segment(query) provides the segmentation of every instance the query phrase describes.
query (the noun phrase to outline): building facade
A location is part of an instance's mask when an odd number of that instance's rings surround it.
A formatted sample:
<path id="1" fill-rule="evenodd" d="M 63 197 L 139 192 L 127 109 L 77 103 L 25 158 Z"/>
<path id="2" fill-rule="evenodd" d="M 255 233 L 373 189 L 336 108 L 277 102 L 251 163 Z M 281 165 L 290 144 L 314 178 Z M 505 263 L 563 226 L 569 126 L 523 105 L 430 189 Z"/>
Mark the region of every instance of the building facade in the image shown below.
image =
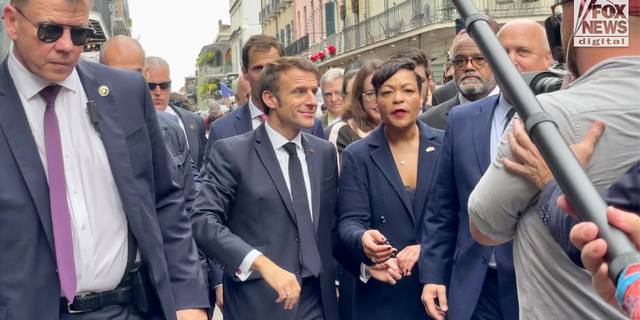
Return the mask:
<path id="1" fill-rule="evenodd" d="M 221 20 L 218 21 L 219 31 L 215 38 L 213 43 L 204 46 L 197 58 L 196 67 L 196 72 L 197 102 L 199 110 L 207 110 L 207 99 L 213 99 L 219 100 L 221 98 L 220 83 L 223 83 L 228 86 L 238 77 L 238 69 L 233 65 L 232 51 L 230 39 L 232 33 L 230 25 L 224 25 Z"/>
<path id="2" fill-rule="evenodd" d="M 294 13 L 293 0 L 261 0 L 261 7 L 260 22 L 262 26 L 262 32 L 266 35 L 273 36 L 286 47 L 290 45 L 294 42 Z"/>
<path id="3" fill-rule="evenodd" d="M 247 40 L 253 35 L 262 33 L 262 27 L 260 23 L 261 5 L 260 0 L 230 0 L 231 31 L 232 31 L 230 38 L 232 55 L 232 65 L 241 73 L 242 49 Z"/>

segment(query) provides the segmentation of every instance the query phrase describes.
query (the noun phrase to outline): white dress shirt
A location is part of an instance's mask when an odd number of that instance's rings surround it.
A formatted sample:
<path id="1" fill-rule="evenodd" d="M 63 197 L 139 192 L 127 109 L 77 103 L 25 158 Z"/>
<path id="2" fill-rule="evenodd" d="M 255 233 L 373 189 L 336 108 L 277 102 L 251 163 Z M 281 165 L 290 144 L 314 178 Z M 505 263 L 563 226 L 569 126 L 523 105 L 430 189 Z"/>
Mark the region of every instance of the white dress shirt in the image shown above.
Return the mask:
<path id="1" fill-rule="evenodd" d="M 291 197 L 291 186 L 289 174 L 289 153 L 284 149 L 284 145 L 290 142 L 296 143 L 297 149 L 297 154 L 302 166 L 303 178 L 306 189 L 310 214 L 313 222 L 313 214 L 311 194 L 311 189 L 309 172 L 305 153 L 302 144 L 302 136 L 300 132 L 292 141 L 290 141 L 269 126 L 268 120 L 265 124 L 266 131 L 273 148 L 290 195 Z M 252 271 L 250 268 L 257 257 L 262 254 L 258 251 L 254 249 L 244 258 L 239 268 L 240 273 L 236 272 L 236 276 L 241 280 L 244 281 L 251 275 Z"/>
<path id="2" fill-rule="evenodd" d="M 174 115 L 178 118 L 179 122 L 179 124 L 183 132 L 185 139 L 187 147 L 188 149 L 189 147 L 189 143 L 187 138 L 187 134 L 186 132 L 184 123 L 181 118 L 171 106 L 167 106 L 165 110 L 164 111 L 170 114 Z"/>
<path id="3" fill-rule="evenodd" d="M 253 103 L 251 99 L 249 99 L 249 103 L 248 104 L 250 112 L 252 125 L 253 130 L 257 129 L 262 123 L 262 121 L 259 117 L 264 114 L 264 112 L 257 108 Z"/>
<path id="4" fill-rule="evenodd" d="M 461 93 L 458 93 L 458 96 L 460 101 L 460 105 L 468 104 L 469 103 L 473 102 L 464 97 Z M 487 97 L 495 95 L 500 94 L 500 89 L 496 84 L 496 87 L 491 91 Z"/>
<path id="5" fill-rule="evenodd" d="M 67 198 L 72 227 L 73 247 L 77 281 L 77 293 L 102 292 L 112 290 L 119 284 L 123 277 L 127 261 L 127 221 L 103 143 L 95 129 L 90 123 L 85 109 L 88 99 L 76 70 L 74 70 L 68 78 L 56 84 L 63 86 L 55 101 L 55 111 L 58 119 L 65 172 Z M 39 95 L 40 91 L 51 84 L 28 71 L 15 57 L 12 45 L 9 56 L 8 67 L 26 114 L 45 172 L 48 177 L 44 129 L 44 115 L 47 102 Z"/>

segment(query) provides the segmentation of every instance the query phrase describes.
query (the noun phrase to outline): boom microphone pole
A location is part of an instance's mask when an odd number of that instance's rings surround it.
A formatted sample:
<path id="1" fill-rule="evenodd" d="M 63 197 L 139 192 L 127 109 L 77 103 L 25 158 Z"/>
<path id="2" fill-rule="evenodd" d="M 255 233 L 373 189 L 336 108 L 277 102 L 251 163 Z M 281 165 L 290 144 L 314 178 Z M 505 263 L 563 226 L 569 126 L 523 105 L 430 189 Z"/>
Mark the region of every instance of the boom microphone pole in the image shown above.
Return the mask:
<path id="1" fill-rule="evenodd" d="M 633 264 L 640 264 L 640 254 L 624 232 L 609 225 L 606 216 L 607 205 L 587 175 L 560 133 L 552 117 L 544 111 L 513 63 L 503 63 L 511 60 L 491 29 L 486 17 L 478 12 L 471 0 L 452 0 L 460 15 L 464 19 L 467 33 L 473 38 L 491 67 L 496 78 L 502 93 L 507 97 L 523 121 L 528 133 L 548 165 L 559 185 L 572 204 L 581 220 L 596 223 L 599 232 L 598 236 L 606 241 L 608 245 L 605 261 L 609 263 L 609 276 L 616 284 L 624 269 Z"/>

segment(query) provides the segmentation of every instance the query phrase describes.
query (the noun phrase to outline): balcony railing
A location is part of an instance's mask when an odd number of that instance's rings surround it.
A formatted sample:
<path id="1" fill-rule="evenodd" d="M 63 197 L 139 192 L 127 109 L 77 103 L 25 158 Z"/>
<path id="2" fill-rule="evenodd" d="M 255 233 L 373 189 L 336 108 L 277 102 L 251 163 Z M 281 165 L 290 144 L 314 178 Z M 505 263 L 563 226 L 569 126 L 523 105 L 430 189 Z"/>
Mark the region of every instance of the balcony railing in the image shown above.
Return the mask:
<path id="1" fill-rule="evenodd" d="M 99 13 L 102 19 L 105 24 L 105 28 L 104 32 L 111 36 L 112 34 L 112 16 L 111 11 L 108 5 L 106 0 L 94 0 L 93 7 L 91 11 Z"/>
<path id="2" fill-rule="evenodd" d="M 221 78 L 225 75 L 231 73 L 237 73 L 237 69 L 232 65 L 225 65 L 227 66 L 213 67 L 201 67 L 198 76 L 198 83 L 200 84 L 205 83 L 208 78 Z"/>
<path id="3" fill-rule="evenodd" d="M 430 25 L 453 21 L 459 16 L 452 3 L 448 0 L 407 0 L 377 15 L 362 21 L 355 25 L 347 27 L 342 32 L 329 36 L 323 43 L 310 44 L 310 52 L 315 53 L 331 45 L 335 46 L 337 55 L 369 45 L 379 41 L 395 37 L 405 32 L 421 28 Z M 472 0 L 480 12 L 485 14 L 495 19 L 499 18 L 541 16 L 551 15 L 550 6 L 554 4 L 556 0 Z"/>

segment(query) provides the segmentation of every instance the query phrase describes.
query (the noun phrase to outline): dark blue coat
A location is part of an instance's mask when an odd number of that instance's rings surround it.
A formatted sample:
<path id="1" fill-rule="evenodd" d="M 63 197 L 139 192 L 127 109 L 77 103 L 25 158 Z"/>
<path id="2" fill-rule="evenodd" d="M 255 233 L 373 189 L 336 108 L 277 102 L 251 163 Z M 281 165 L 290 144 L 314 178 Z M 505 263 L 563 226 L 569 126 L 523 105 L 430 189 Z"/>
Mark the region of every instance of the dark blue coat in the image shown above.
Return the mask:
<path id="1" fill-rule="evenodd" d="M 389 240 L 390 244 L 400 251 L 408 246 L 419 244 L 422 217 L 432 179 L 435 173 L 435 166 L 442 139 L 442 131 L 435 130 L 418 121 L 420 132 L 420 148 L 417 186 L 415 196 L 415 203 L 411 203 L 397 168 L 387 140 L 384 133 L 384 125 L 380 125 L 366 138 L 349 145 L 342 153 L 342 166 L 339 187 L 338 213 L 339 217 L 338 228 L 340 239 L 352 257 L 367 265 L 371 263 L 364 253 L 361 242 L 362 235 L 369 229 L 379 230 Z M 411 277 L 405 277 L 393 286 L 370 278 L 366 284 L 356 279 L 355 315 L 359 319 L 429 319 L 421 300 L 422 285 L 418 281 L 419 273 L 416 265 Z"/>
<path id="2" fill-rule="evenodd" d="M 493 114 L 499 100 L 499 96 L 493 96 L 472 103 L 453 108 L 449 114 L 442 147 L 437 167 L 437 176 L 429 196 L 427 211 L 424 217 L 424 226 L 420 258 L 420 283 L 446 285 L 448 297 L 448 320 L 469 320 L 474 311 L 483 286 L 490 256 L 494 247 L 483 246 L 474 240 L 470 232 L 467 204 L 471 193 L 490 164 L 490 137 Z M 512 242 L 495 247 L 500 297 L 500 306 L 504 319 L 518 319 L 519 310 L 517 298 L 515 274 L 512 255 Z"/>
<path id="3" fill-rule="evenodd" d="M 135 238 L 143 260 L 148 266 L 151 280 L 157 292 L 166 319 L 176 319 L 176 309 L 209 307 L 208 297 L 189 221 L 185 211 L 182 190 L 173 183 L 169 157 L 158 122 L 156 113 L 146 82 L 140 73 L 113 69 L 95 63 L 79 61 L 76 68 L 88 99 L 95 102 L 98 110 L 100 133 L 128 223 Z M 5 60 L 0 68 L 0 181 L 0 246 L 0 318 L 27 320 L 58 319 L 60 304 L 60 286 L 56 268 L 47 178 L 26 115 Z M 104 85 L 110 88 L 110 94 L 104 97 L 98 94 L 98 88 Z"/>

